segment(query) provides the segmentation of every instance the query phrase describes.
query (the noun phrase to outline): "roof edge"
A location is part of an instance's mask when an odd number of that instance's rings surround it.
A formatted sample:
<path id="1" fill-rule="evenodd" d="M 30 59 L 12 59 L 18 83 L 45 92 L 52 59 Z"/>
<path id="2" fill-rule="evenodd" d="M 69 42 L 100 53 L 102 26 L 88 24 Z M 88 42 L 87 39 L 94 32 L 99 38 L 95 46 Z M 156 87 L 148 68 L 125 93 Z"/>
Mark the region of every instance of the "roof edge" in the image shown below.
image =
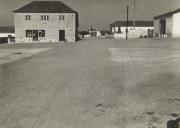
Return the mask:
<path id="1" fill-rule="evenodd" d="M 137 20 L 135 21 L 137 27 L 145 26 L 149 27 L 153 27 L 154 25 L 154 21 L 152 20 L 147 21 L 149 20 Z M 116 21 L 115 21 L 111 24 L 109 25 L 112 26 L 126 26 L 127 22 L 128 21 L 122 20 L 118 20 Z M 133 20 L 129 20 L 128 22 L 129 26 L 133 26 L 133 22 L 134 22 Z"/>
<path id="2" fill-rule="evenodd" d="M 64 3 L 61 1 L 56 1 L 58 0 L 54 1 L 55 0 L 49 1 L 45 1 L 41 0 L 43 1 L 36 0 L 38 1 L 34 0 L 35 1 L 32 1 L 26 4 L 20 8 L 17 9 L 12 11 L 12 12 L 16 13 L 79 13 L 73 9 L 72 8 L 68 6 Z M 37 3 L 38 4 L 44 3 L 43 2 L 47 4 L 48 2 L 52 2 L 50 3 L 54 2 L 55 5 L 55 3 L 58 4 L 62 4 L 60 5 L 65 7 L 67 12 L 58 12 L 58 10 L 56 10 L 53 12 L 53 10 L 49 11 L 49 12 L 46 10 L 47 11 L 43 10 L 40 9 L 36 12 L 31 9 L 27 11 L 22 10 L 25 8 L 28 8 L 32 6 L 35 6 L 33 5 Z"/>
<path id="3" fill-rule="evenodd" d="M 165 13 L 164 13 L 160 15 L 155 16 L 154 19 L 155 20 L 157 20 L 163 18 L 170 17 L 174 14 L 180 12 L 180 8 L 178 9 L 176 9 L 176 10 Z"/>
<path id="4" fill-rule="evenodd" d="M 61 13 L 79 13 L 77 12 L 16 12 L 12 11 L 12 12 L 17 13 L 58 13 L 56 14 Z"/>

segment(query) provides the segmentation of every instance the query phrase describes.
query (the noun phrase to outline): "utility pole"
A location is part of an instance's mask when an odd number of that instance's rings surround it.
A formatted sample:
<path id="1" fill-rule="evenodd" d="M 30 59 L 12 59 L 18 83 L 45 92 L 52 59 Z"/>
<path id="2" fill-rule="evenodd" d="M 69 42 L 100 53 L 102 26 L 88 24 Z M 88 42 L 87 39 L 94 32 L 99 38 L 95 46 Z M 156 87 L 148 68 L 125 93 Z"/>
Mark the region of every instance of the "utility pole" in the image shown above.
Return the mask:
<path id="1" fill-rule="evenodd" d="M 133 17 L 134 21 L 133 22 L 134 29 L 135 31 L 136 24 L 136 20 L 135 15 L 136 11 L 135 6 L 136 8 L 135 0 L 133 0 L 133 12 L 134 10 L 133 14 L 134 12 Z"/>
<path id="2" fill-rule="evenodd" d="M 129 6 L 127 4 L 127 15 L 126 28 L 126 40 L 128 40 L 128 33 L 129 21 Z"/>

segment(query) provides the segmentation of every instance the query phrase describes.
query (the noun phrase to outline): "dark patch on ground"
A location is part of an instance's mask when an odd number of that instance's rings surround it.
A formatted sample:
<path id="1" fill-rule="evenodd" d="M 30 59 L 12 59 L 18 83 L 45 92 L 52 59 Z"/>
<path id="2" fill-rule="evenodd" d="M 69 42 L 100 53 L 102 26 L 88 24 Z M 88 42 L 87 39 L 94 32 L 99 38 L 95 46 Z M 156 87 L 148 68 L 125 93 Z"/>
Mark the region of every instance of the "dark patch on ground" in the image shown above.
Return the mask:
<path id="1" fill-rule="evenodd" d="M 95 115 L 96 118 L 97 116 L 97 118 L 104 115 L 105 113 L 106 112 L 104 107 L 102 103 L 98 104 L 95 105 L 98 111 Z"/>
<path id="2" fill-rule="evenodd" d="M 178 114 L 174 113 L 172 113 L 171 116 L 174 117 L 178 117 Z"/>
<path id="3" fill-rule="evenodd" d="M 15 53 L 11 53 L 14 54 L 22 54 L 22 52 L 13 52 Z"/>
<path id="4" fill-rule="evenodd" d="M 164 122 L 160 120 L 160 118 L 153 116 L 151 118 L 151 122 L 156 123 L 162 123 Z"/>
<path id="5" fill-rule="evenodd" d="M 175 101 L 180 102 L 180 99 L 168 99 L 171 101 Z"/>
<path id="6" fill-rule="evenodd" d="M 147 112 L 144 114 L 150 115 L 154 115 L 154 112 Z"/>
<path id="7" fill-rule="evenodd" d="M 100 103 L 101 104 L 97 104 L 94 106 L 98 107 L 102 107 L 104 105 Z"/>

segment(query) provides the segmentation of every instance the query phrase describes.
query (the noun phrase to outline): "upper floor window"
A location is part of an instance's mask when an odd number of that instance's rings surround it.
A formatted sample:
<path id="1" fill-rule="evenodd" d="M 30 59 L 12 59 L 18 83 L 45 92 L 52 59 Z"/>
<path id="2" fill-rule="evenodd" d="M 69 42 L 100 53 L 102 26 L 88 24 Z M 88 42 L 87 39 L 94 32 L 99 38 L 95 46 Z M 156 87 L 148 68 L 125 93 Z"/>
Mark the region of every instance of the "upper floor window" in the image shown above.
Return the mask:
<path id="1" fill-rule="evenodd" d="M 31 15 L 25 15 L 25 20 L 31 20 Z"/>
<path id="2" fill-rule="evenodd" d="M 60 21 L 64 21 L 65 20 L 65 16 L 64 15 L 60 15 L 59 18 Z"/>
<path id="3" fill-rule="evenodd" d="M 48 21 L 49 20 L 49 16 L 47 15 L 42 15 L 41 18 L 42 21 Z"/>

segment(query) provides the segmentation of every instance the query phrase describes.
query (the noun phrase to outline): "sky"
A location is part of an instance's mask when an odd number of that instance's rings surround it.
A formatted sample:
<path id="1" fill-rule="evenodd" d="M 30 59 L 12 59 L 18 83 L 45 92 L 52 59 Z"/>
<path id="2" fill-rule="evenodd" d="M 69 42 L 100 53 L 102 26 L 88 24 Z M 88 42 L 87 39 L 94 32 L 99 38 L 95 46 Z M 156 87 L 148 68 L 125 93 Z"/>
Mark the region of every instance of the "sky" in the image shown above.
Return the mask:
<path id="1" fill-rule="evenodd" d="M 110 24 L 117 20 L 125 20 L 126 18 L 126 7 L 128 4 L 130 8 L 129 11 L 129 19 L 132 20 L 133 18 L 134 11 L 133 10 L 133 0 L 60 0 L 75 10 L 78 11 L 79 15 L 80 29 L 83 30 L 87 30 L 91 24 L 94 28 L 97 28 L 103 30 L 108 30 Z M 175 9 L 180 8 L 180 0 L 135 0 L 136 2 L 136 9 L 135 14 L 136 20 L 153 20 L 153 17 L 160 14 L 175 10 Z M 13 26 L 14 24 L 13 10 L 15 10 L 31 2 L 33 0 L 0 0 L 0 26 Z"/>

